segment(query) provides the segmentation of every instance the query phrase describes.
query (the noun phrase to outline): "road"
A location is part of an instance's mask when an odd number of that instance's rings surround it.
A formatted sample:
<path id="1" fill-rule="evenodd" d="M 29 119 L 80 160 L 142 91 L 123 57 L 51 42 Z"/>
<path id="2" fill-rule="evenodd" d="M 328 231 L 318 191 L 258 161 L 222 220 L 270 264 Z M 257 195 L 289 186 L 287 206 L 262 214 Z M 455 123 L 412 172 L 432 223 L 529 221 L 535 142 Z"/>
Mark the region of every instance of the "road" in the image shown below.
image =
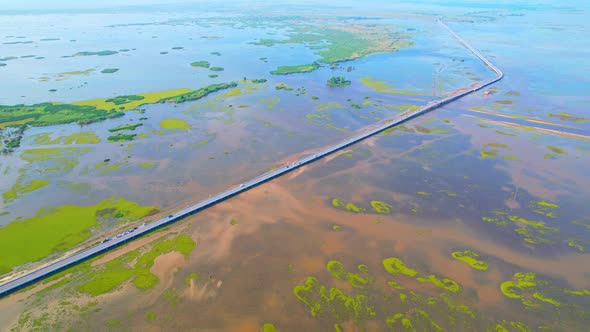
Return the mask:
<path id="1" fill-rule="evenodd" d="M 503 73 L 482 55 L 459 36 L 444 23 L 437 19 L 437 23 L 447 30 L 462 44 L 497 74 L 495 78 L 440 100 L 434 101 L 417 110 L 409 111 L 390 119 L 381 122 L 373 128 L 356 134 L 341 142 L 324 148 L 311 155 L 302 158 L 294 162 L 258 176 L 210 197 L 206 199 L 187 206 L 164 217 L 143 225 L 132 231 L 117 235 L 110 240 L 88 248 L 17 278 L 0 285 L 0 298 L 8 295 L 31 284 L 97 255 L 101 254 L 154 230 L 167 225 L 219 203 L 225 200 L 296 169 L 363 140 L 369 137 L 456 100 L 492 84 L 502 79 Z"/>

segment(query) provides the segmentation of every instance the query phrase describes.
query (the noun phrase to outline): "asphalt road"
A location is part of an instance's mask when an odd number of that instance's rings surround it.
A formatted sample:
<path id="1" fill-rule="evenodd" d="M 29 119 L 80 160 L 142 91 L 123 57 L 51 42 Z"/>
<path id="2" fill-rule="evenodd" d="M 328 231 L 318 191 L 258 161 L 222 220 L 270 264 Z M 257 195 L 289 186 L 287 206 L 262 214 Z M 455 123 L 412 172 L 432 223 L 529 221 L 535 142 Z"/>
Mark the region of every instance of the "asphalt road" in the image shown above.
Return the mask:
<path id="1" fill-rule="evenodd" d="M 475 49 L 460 37 L 444 23 L 437 19 L 438 23 L 447 30 L 464 46 L 496 73 L 496 77 L 477 86 L 464 91 L 430 103 L 418 110 L 406 112 L 393 118 L 382 121 L 372 129 L 358 133 L 339 143 L 324 148 L 311 155 L 302 158 L 292 163 L 285 165 L 256 177 L 205 199 L 173 212 L 168 215 L 141 226 L 134 230 L 114 237 L 110 240 L 88 248 L 24 275 L 0 285 L 0 298 L 8 295 L 31 284 L 83 261 L 112 249 L 154 230 L 172 223 L 223 201 L 238 194 L 326 156 L 404 122 L 408 120 L 426 113 L 481 89 L 502 79 L 504 74 Z"/>

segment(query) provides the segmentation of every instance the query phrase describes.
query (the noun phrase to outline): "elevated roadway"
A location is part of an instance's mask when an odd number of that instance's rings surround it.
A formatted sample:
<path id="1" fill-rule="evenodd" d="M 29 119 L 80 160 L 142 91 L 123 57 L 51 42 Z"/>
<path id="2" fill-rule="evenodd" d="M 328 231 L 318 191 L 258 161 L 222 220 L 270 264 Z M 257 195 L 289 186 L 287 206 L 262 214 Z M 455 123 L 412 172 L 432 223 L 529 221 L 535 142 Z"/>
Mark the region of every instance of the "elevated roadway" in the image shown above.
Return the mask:
<path id="1" fill-rule="evenodd" d="M 459 36 L 444 23 L 437 19 L 437 23 L 447 30 L 464 46 L 482 61 L 487 66 L 496 73 L 496 77 L 474 87 L 470 87 L 460 92 L 439 100 L 434 101 L 417 110 L 405 112 L 395 117 L 380 122 L 371 129 L 360 132 L 343 141 L 324 148 L 312 154 L 246 181 L 217 194 L 173 212 L 166 216 L 153 221 L 123 234 L 119 234 L 108 241 L 90 247 L 17 278 L 0 285 L 0 298 L 67 268 L 117 247 L 136 238 L 224 201 L 227 199 L 294 170 L 379 133 L 403 123 L 488 86 L 502 79 L 504 74 L 480 53 Z"/>

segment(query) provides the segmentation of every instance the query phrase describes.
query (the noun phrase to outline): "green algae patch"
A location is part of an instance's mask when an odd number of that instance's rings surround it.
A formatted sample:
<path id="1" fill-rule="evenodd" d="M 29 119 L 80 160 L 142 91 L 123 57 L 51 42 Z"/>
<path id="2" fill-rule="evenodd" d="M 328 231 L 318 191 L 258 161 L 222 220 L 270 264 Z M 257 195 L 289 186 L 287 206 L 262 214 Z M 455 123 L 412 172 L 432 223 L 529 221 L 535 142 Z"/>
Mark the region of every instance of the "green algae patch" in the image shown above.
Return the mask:
<path id="1" fill-rule="evenodd" d="M 373 200 L 370 203 L 372 207 L 377 213 L 386 214 L 390 213 L 391 211 L 392 205 L 389 204 L 381 201 Z"/>
<path id="2" fill-rule="evenodd" d="M 327 263 L 326 268 L 329 273 L 335 278 L 342 281 L 347 281 L 353 287 L 359 289 L 363 289 L 369 284 L 370 280 L 368 273 L 368 267 L 362 264 L 357 267 L 358 272 L 348 272 L 340 261 L 332 260 Z"/>
<path id="3" fill-rule="evenodd" d="M 13 253 L 9 255 L 1 255 L 0 260 L 0 275 L 9 272 L 12 268 L 31 261 L 37 261 L 54 253 L 68 250 L 88 239 L 91 235 L 91 228 L 96 227 L 104 215 L 108 214 L 119 220 L 136 220 L 152 214 L 158 211 L 154 206 L 142 206 L 136 203 L 119 198 L 110 198 L 92 206 L 84 206 L 66 205 L 58 207 L 49 207 L 39 210 L 35 216 L 21 221 L 16 221 L 9 224 L 0 229 L 0 251 Z"/>
<path id="4" fill-rule="evenodd" d="M 370 318 L 376 316 L 375 308 L 368 303 L 368 297 L 365 295 L 346 295 L 341 289 L 335 288 L 328 288 L 320 284 L 318 278 L 309 276 L 306 280 L 304 284 L 294 287 L 293 292 L 296 298 L 306 306 L 313 317 L 326 316 L 341 323 L 348 321 L 354 321 L 356 325 L 361 325 Z"/>
<path id="5" fill-rule="evenodd" d="M 263 325 L 262 332 L 280 332 L 280 330 L 274 326 L 275 325 L 268 323 L 266 323 Z"/>
<path id="6" fill-rule="evenodd" d="M 515 161 L 519 161 L 520 159 L 518 157 L 511 155 L 506 155 L 502 158 L 505 160 Z"/>
<path id="7" fill-rule="evenodd" d="M 430 196 L 431 194 L 432 193 L 421 191 L 417 192 L 418 195 L 426 196 Z"/>
<path id="8" fill-rule="evenodd" d="M 459 284 L 453 280 L 446 278 L 442 278 L 442 279 L 432 274 L 426 277 L 417 277 L 416 280 L 420 282 L 427 283 L 431 283 L 440 288 L 442 288 L 452 292 L 457 293 L 461 291 L 461 288 Z"/>
<path id="9" fill-rule="evenodd" d="M 86 277 L 87 282 L 80 284 L 76 288 L 81 292 L 96 296 L 114 291 L 125 282 L 131 279 L 133 283 L 138 289 L 143 290 L 149 289 L 159 283 L 159 279 L 154 275 L 149 272 L 158 256 L 174 251 L 179 252 L 187 258 L 196 246 L 196 242 L 189 236 L 185 234 L 181 234 L 172 239 L 162 239 L 155 242 L 152 246 L 150 250 L 143 254 L 137 249 L 106 263 L 100 268 L 88 271 Z"/>
<path id="10" fill-rule="evenodd" d="M 482 160 L 487 159 L 491 159 L 497 157 L 497 150 L 481 150 L 480 153 L 480 159 Z"/>
<path id="11" fill-rule="evenodd" d="M 396 89 L 392 86 L 385 82 L 376 80 L 369 76 L 360 78 L 361 83 L 372 90 L 377 92 L 384 93 L 393 94 L 416 95 L 423 95 L 423 93 L 405 90 Z"/>
<path id="12" fill-rule="evenodd" d="M 191 127 L 186 121 L 181 119 L 169 118 L 170 119 L 165 119 L 160 122 L 160 127 L 164 129 L 173 130 L 187 130 L 191 129 Z"/>
<path id="13" fill-rule="evenodd" d="M 346 204 L 345 209 L 352 212 L 359 213 L 365 211 L 365 209 L 357 206 L 353 203 L 350 202 Z"/>
<path id="14" fill-rule="evenodd" d="M 509 148 L 508 145 L 500 143 L 489 143 L 484 145 L 486 146 L 500 148 L 508 149 Z"/>
<path id="15" fill-rule="evenodd" d="M 141 163 L 141 167 L 146 169 L 151 168 L 159 164 L 157 163 L 159 162 L 143 162 L 145 163 Z"/>
<path id="16" fill-rule="evenodd" d="M 319 64 L 317 62 L 313 62 L 315 63 L 301 65 L 287 66 L 281 66 L 277 67 L 277 69 L 271 71 L 270 73 L 274 75 L 285 75 L 297 73 L 306 73 L 314 71 L 318 69 L 319 68 Z"/>
<path id="17" fill-rule="evenodd" d="M 150 321 L 154 321 L 155 320 L 157 316 L 155 312 L 153 311 L 147 311 L 145 317 L 146 315 L 146 319 Z"/>
<path id="18" fill-rule="evenodd" d="M 552 208 L 559 208 L 559 205 L 554 203 L 549 202 L 542 200 L 536 203 L 536 204 L 543 207 Z"/>
<path id="19" fill-rule="evenodd" d="M 242 93 L 242 89 L 240 88 L 233 88 L 225 93 L 222 97 L 225 98 L 240 96 Z"/>
<path id="20" fill-rule="evenodd" d="M 562 154 L 566 155 L 567 154 L 564 149 L 561 148 L 556 146 L 550 145 L 545 146 L 550 150 L 556 154 Z"/>
<path id="21" fill-rule="evenodd" d="M 3 199 L 5 204 L 12 201 L 24 194 L 32 192 L 42 188 L 46 186 L 50 183 L 48 180 L 40 179 L 33 180 L 27 184 L 22 184 L 20 176 L 17 181 L 9 191 L 3 193 Z"/>
<path id="22" fill-rule="evenodd" d="M 331 202 L 333 207 L 339 207 L 344 206 L 344 202 L 338 198 L 333 198 Z"/>
<path id="23" fill-rule="evenodd" d="M 562 304 L 554 299 L 546 296 L 539 292 L 539 288 L 549 286 L 548 282 L 539 280 L 538 281 L 534 272 L 519 272 L 514 274 L 513 280 L 505 281 L 501 283 L 500 288 L 501 292 L 507 297 L 511 299 L 516 299 L 520 300 L 525 308 L 535 308 L 544 303 L 557 307 L 563 306 Z"/>
<path id="24" fill-rule="evenodd" d="M 479 254 L 476 253 L 470 250 L 466 250 L 462 252 L 458 251 L 452 253 L 452 257 L 455 259 L 463 262 L 475 269 L 483 271 L 487 271 L 489 267 L 489 263 L 481 260 L 478 260 Z"/>
<path id="25" fill-rule="evenodd" d="M 62 136 L 52 140 L 49 133 L 43 133 L 34 135 L 34 143 L 40 145 L 52 145 L 63 144 L 67 145 L 74 144 L 96 144 L 100 143 L 100 138 L 96 135 L 94 131 L 82 131 L 84 132 L 74 133 L 67 136 Z"/>
<path id="26" fill-rule="evenodd" d="M 115 142 L 130 141 L 134 140 L 134 138 L 138 135 L 136 134 L 115 134 L 117 135 L 112 135 L 107 137 L 107 140 L 111 142 Z"/>
<path id="27" fill-rule="evenodd" d="M 397 275 L 401 274 L 410 277 L 415 277 L 418 273 L 417 271 L 407 267 L 402 260 L 396 257 L 391 257 L 383 260 L 382 263 L 384 267 L 387 272 L 393 275 Z"/>

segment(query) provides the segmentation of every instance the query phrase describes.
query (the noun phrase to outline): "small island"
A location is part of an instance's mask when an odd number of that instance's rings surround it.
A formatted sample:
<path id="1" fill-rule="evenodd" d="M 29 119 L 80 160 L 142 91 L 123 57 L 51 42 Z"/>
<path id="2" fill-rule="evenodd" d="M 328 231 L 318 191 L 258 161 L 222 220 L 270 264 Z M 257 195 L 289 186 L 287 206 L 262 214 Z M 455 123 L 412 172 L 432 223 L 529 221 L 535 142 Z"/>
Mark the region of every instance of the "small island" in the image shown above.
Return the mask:
<path id="1" fill-rule="evenodd" d="M 327 80 L 327 85 L 331 87 L 341 87 L 346 86 L 351 84 L 351 82 L 350 80 L 346 80 L 343 76 L 334 76 Z"/>
<path id="2" fill-rule="evenodd" d="M 192 67 L 203 68 L 208 68 L 210 67 L 210 63 L 207 61 L 195 61 L 197 62 L 193 62 L 190 64 Z"/>
<path id="3" fill-rule="evenodd" d="M 106 68 L 101 71 L 101 73 L 109 74 L 117 72 L 120 69 L 116 68 Z"/>
<path id="4" fill-rule="evenodd" d="M 314 71 L 318 69 L 320 65 L 316 62 L 314 62 L 310 64 L 291 66 L 280 66 L 276 69 L 270 72 L 271 74 L 276 75 L 284 75 L 296 73 L 306 73 Z"/>
<path id="5" fill-rule="evenodd" d="M 210 67 L 209 70 L 218 72 L 220 71 L 224 71 L 224 68 L 222 67 Z"/>

